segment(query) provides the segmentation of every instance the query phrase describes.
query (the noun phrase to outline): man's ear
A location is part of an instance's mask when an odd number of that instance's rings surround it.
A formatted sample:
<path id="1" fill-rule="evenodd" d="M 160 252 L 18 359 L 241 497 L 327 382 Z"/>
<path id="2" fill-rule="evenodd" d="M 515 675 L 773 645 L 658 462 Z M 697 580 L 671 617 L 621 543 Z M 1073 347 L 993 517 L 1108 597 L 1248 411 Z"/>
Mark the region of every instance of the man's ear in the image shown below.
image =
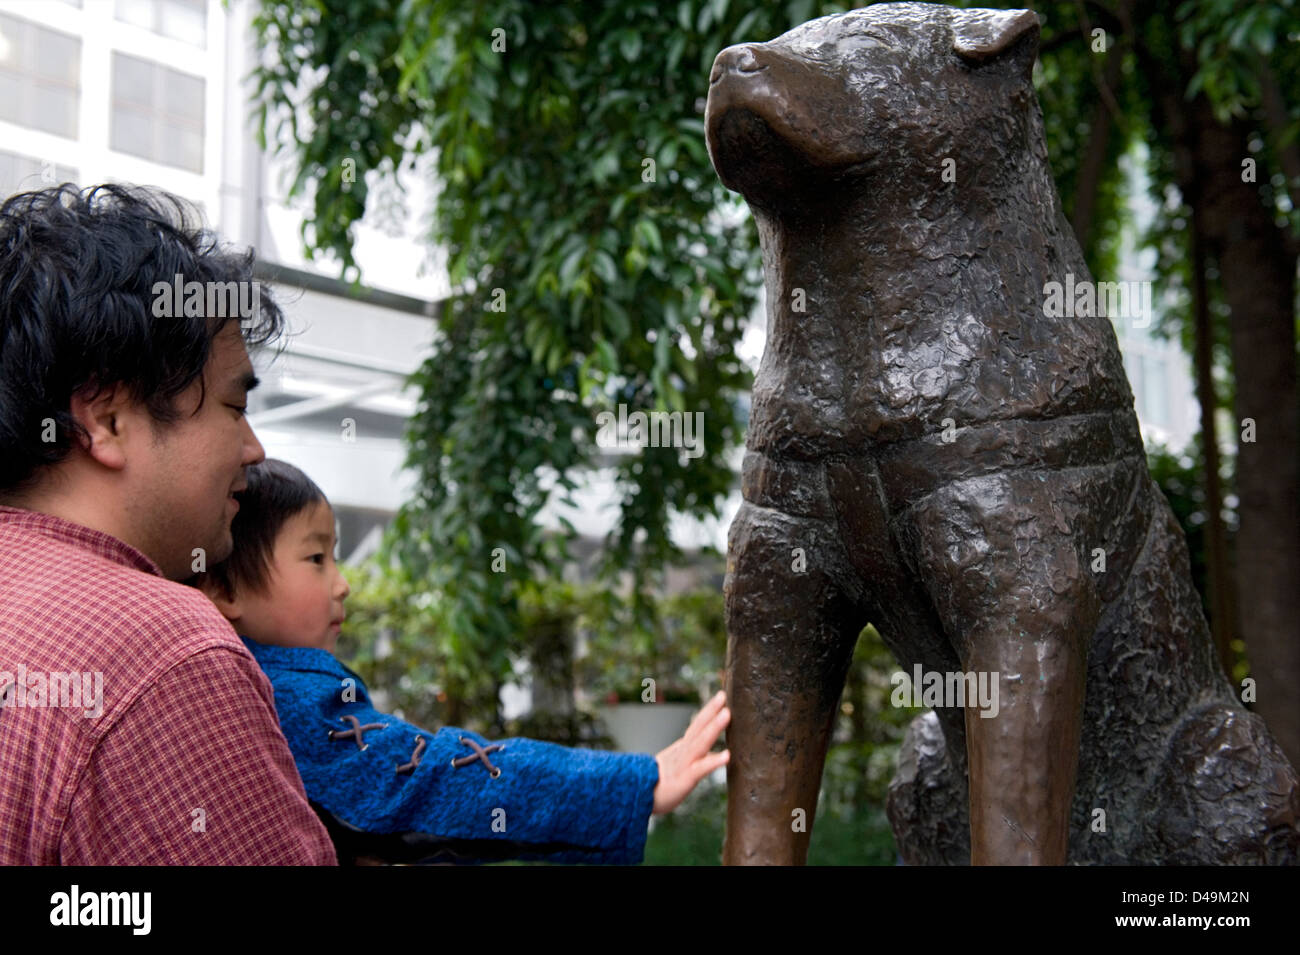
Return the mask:
<path id="1" fill-rule="evenodd" d="M 1038 49 L 1040 33 L 1040 22 L 1036 13 L 1030 10 L 974 10 L 954 12 L 953 25 L 954 34 L 953 49 L 963 60 L 975 66 L 996 62 L 1003 63 L 1012 74 L 1029 80 Z"/>
<path id="2" fill-rule="evenodd" d="M 92 398 L 93 387 L 87 387 L 73 394 L 69 401 L 69 412 L 85 432 L 85 436 L 78 435 L 78 446 L 99 463 L 115 470 L 121 470 L 126 464 L 125 430 L 131 406 L 127 389 L 117 384 L 105 388 Z"/>

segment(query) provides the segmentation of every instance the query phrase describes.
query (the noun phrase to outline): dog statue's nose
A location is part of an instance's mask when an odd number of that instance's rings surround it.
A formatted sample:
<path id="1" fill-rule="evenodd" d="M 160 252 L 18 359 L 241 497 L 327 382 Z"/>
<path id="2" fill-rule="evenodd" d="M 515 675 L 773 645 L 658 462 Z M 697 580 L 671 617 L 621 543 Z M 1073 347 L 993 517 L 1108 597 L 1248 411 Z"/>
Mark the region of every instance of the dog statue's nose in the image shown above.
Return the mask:
<path id="1" fill-rule="evenodd" d="M 740 44 L 728 47 L 719 53 L 715 60 L 710 77 L 710 85 L 718 82 L 725 73 L 751 73 L 763 70 L 767 67 L 760 62 L 753 44 Z"/>

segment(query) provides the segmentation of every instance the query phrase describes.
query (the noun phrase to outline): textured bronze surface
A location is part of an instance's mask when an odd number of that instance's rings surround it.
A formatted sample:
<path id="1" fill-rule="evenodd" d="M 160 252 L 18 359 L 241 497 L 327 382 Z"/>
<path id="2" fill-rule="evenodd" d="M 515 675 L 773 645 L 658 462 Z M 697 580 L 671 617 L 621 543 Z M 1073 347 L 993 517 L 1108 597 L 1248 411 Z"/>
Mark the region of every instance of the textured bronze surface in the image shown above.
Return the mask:
<path id="1" fill-rule="evenodd" d="M 769 336 L 754 388 L 743 480 L 744 503 L 730 530 L 727 582 L 729 795 L 725 863 L 802 863 L 806 857 L 826 750 L 857 634 L 872 621 L 904 671 L 997 673 L 1000 707 L 991 719 L 970 708 L 938 707 L 910 727 L 887 805 L 901 853 L 908 863 L 1294 863 L 1300 853 L 1300 792 L 1295 771 L 1217 667 L 1178 523 L 1150 475 L 1113 327 L 1105 315 L 1048 317 L 1045 284 L 1092 281 L 1055 194 L 1032 77 L 1040 24 L 1030 11 L 968 11 L 902 2 L 815 20 L 770 41 L 728 47 L 714 61 L 706 113 L 708 147 L 721 182 L 746 197 L 762 238 Z"/>

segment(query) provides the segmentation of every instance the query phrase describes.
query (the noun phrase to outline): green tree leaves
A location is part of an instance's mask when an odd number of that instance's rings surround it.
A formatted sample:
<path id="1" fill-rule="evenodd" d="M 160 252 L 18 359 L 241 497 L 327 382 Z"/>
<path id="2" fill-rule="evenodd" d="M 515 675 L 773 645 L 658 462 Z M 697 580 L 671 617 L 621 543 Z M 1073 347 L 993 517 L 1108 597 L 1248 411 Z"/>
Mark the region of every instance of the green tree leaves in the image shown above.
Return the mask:
<path id="1" fill-rule="evenodd" d="M 606 552 L 605 571 L 630 570 L 639 587 L 676 552 L 667 529 L 672 512 L 712 516 L 732 484 L 726 453 L 742 438 L 737 409 L 750 377 L 734 351 L 761 282 L 755 233 L 747 218 L 727 224 L 711 214 L 727 195 L 710 169 L 701 116 L 711 60 L 724 46 L 743 40 L 766 40 L 815 15 L 846 8 L 807 0 L 748 10 L 722 0 L 685 0 L 667 9 L 654 2 L 542 4 L 503 0 L 488 7 L 445 0 L 323 0 L 311 6 L 264 0 L 255 22 L 261 43 L 276 54 L 257 72 L 259 113 L 268 132 L 296 131 L 288 144 L 300 169 L 293 191 L 311 197 L 314 211 L 304 238 L 313 251 L 333 255 L 354 274 L 353 227 L 366 208 L 365 172 L 397 165 L 409 138 L 435 149 L 440 183 L 430 241 L 446 248 L 455 294 L 440 319 L 437 354 L 412 378 L 422 394 L 408 433 L 409 462 L 419 473 L 419 488 L 387 542 L 404 567 L 413 593 L 425 588 L 446 604 L 440 618 L 453 632 L 438 638 L 466 675 L 481 667 L 498 674 L 518 631 L 518 585 L 538 574 L 556 574 L 566 538 L 542 531 L 539 516 L 551 494 L 570 492 L 580 472 L 602 462 L 594 416 L 623 402 L 631 409 L 704 412 L 704 454 L 683 465 L 674 449 L 648 449 L 614 459 L 622 506 Z M 507 573 L 492 572 L 493 548 L 508 547 Z M 338 172 L 348 158 L 356 164 L 356 182 L 345 183 Z M 493 308 L 495 289 L 504 292 L 505 310 Z"/>

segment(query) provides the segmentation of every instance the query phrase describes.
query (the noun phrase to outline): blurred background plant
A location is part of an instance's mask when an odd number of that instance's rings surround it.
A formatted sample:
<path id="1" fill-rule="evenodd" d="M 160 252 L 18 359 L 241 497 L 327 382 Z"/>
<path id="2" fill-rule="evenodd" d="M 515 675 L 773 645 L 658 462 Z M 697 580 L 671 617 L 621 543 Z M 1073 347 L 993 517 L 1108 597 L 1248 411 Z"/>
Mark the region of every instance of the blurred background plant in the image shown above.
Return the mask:
<path id="1" fill-rule="evenodd" d="M 869 625 L 861 632 L 847 679 L 832 743 L 827 755 L 808 858 L 809 865 L 894 865 L 898 858 L 885 810 L 886 796 L 905 728 L 923 709 L 891 705 L 891 676 L 899 669 L 874 628 Z M 698 787 L 674 814 L 656 818 L 646 848 L 646 864 L 679 865 L 719 865 L 725 826 L 726 799 L 725 786 L 705 783 Z"/>
<path id="2" fill-rule="evenodd" d="M 442 671 L 451 661 L 434 653 L 430 634 L 446 624 L 436 594 L 404 586 L 401 574 L 374 560 L 346 570 L 352 590 L 336 654 L 363 677 L 377 701 L 405 719 L 430 729 L 455 724 L 495 737 L 516 736 L 604 748 L 613 746 L 601 722 L 600 707 L 615 702 L 642 703 L 642 679 L 653 678 L 659 700 L 698 705 L 721 686 L 726 647 L 722 592 L 712 585 L 652 599 L 655 606 L 637 610 L 618 592 L 593 584 L 548 582 L 528 587 L 521 603 L 527 629 L 519 642 L 536 650 L 513 661 L 513 672 L 533 685 L 534 712 L 512 720 L 502 719 L 498 682 L 462 677 L 462 685 L 477 688 L 454 707 Z M 918 710 L 892 707 L 890 677 L 898 668 L 873 627 L 867 626 L 859 637 L 826 765 L 809 862 L 813 864 L 894 864 L 894 842 L 883 809 L 904 729 Z M 707 779 L 673 815 L 655 818 L 645 854 L 647 864 L 718 864 L 725 821 L 725 786 Z"/>
<path id="3" fill-rule="evenodd" d="M 654 679 L 655 701 L 698 704 L 720 688 L 726 645 L 722 593 L 715 585 L 662 596 L 654 593 L 637 602 L 601 584 L 548 580 L 531 582 L 520 590 L 521 632 L 516 644 L 520 651 L 509 660 L 507 680 L 463 670 L 456 675 L 457 693 L 449 692 L 456 663 L 454 655 L 440 652 L 448 605 L 442 594 L 411 583 L 402 572 L 377 557 L 345 570 L 353 591 L 347 602 L 347 620 L 336 651 L 404 718 L 426 725 L 459 724 L 492 736 L 526 724 L 532 737 L 560 742 L 591 738 L 591 734 L 565 718 L 565 711 L 593 715 L 595 705 L 643 701 L 644 679 Z M 503 719 L 499 694 L 510 678 L 531 684 L 533 709 L 561 717 L 550 724 Z"/>
<path id="4" fill-rule="evenodd" d="M 658 598 L 652 612 L 640 614 L 620 595 L 604 589 L 589 588 L 590 602 L 581 622 L 587 650 L 577 662 L 582 685 L 595 699 L 608 704 L 646 701 L 645 679 L 654 679 L 654 702 L 698 703 L 720 689 L 726 649 L 722 594 L 716 589 L 696 589 Z"/>

